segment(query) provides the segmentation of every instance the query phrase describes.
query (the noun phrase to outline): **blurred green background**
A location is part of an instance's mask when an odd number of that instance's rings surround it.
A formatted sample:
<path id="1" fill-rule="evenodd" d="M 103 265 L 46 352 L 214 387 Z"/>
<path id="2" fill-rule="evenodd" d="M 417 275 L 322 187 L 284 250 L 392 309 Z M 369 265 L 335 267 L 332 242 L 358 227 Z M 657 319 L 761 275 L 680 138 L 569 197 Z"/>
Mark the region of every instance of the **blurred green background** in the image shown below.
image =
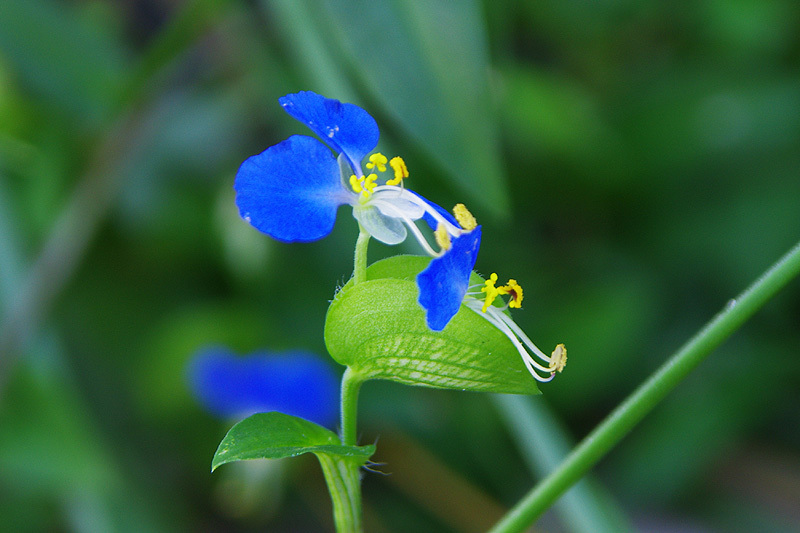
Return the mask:
<path id="1" fill-rule="evenodd" d="M 464 201 L 485 228 L 477 270 L 517 279 L 525 289 L 525 307 L 514 318 L 543 349 L 566 342 L 570 366 L 533 401 L 551 408 L 573 439 L 583 436 L 707 320 L 792 245 L 800 234 L 800 4 L 793 0 L 617 1 L 451 1 L 2 0 L 0 15 L 0 531 L 331 531 L 330 504 L 315 458 L 230 465 L 210 475 L 211 456 L 230 425 L 203 412 L 186 389 L 185 364 L 197 348 L 213 342 L 239 350 L 306 348 L 324 356 L 322 321 L 335 287 L 349 278 L 357 228 L 344 209 L 332 236 L 315 243 L 285 245 L 258 233 L 237 217 L 232 188 L 234 173 L 243 159 L 305 129 L 282 111 L 277 97 L 303 89 L 359 104 L 379 120 L 382 153 L 403 155 L 412 175 L 407 185 L 445 207 Z M 800 287 L 795 281 L 709 359 L 610 454 L 593 473 L 605 508 L 641 531 L 798 531 L 800 525 Z M 535 482 L 509 426 L 489 396 L 411 388 L 376 381 L 365 386 L 361 396 L 360 440 L 377 443 L 383 475 L 366 472 L 364 484 L 367 531 L 484 531 Z M 537 531 L 582 531 L 558 513 L 547 513 Z M 372 261 L 399 250 L 373 244 Z"/>

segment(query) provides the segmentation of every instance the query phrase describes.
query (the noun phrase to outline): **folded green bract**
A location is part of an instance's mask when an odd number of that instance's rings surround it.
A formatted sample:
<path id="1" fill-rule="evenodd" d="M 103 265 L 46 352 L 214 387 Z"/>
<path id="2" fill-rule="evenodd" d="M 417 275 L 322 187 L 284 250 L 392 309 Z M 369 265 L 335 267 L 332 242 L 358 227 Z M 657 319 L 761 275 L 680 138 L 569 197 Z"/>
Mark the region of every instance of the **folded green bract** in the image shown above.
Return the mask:
<path id="1" fill-rule="evenodd" d="M 364 379 L 386 379 L 406 384 L 452 389 L 500 393 L 535 394 L 540 391 L 520 358 L 518 350 L 502 332 L 474 311 L 464 305 L 442 331 L 432 331 L 426 324 L 424 311 L 417 302 L 419 294 L 415 278 L 428 264 L 431 258 L 416 256 L 395 256 L 377 262 L 367 269 L 367 281 L 354 285 L 350 281 L 337 293 L 329 308 L 326 320 L 325 339 L 328 351 L 337 362 L 348 366 Z M 484 281 L 474 273 L 474 283 L 480 284 Z"/>

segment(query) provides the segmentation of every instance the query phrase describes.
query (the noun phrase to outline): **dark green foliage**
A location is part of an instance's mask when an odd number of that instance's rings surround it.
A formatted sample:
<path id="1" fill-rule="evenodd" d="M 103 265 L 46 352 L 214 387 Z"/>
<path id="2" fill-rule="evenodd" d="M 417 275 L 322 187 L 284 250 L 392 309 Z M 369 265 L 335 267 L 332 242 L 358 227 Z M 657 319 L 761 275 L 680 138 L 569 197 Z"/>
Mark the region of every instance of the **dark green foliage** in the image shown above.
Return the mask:
<path id="1" fill-rule="evenodd" d="M 800 227 L 800 4 L 792 0 L 765 2 L 458 2 L 324 2 L 191 0 L 184 2 L 1 0 L 0 33 L 0 531 L 284 531 L 329 529 L 329 498 L 313 461 L 296 460 L 284 475 L 230 465 L 209 476 L 208 463 L 231 421 L 215 421 L 195 404 L 185 385 L 184 362 L 206 343 L 226 344 L 237 350 L 304 348 L 323 354 L 326 303 L 350 277 L 356 226 L 343 217 L 329 239 L 291 247 L 270 240 L 240 221 L 233 202 L 233 174 L 244 159 L 302 129 L 275 104 L 287 92 L 307 89 L 362 105 L 379 120 L 383 153 L 403 156 L 410 170 L 409 186 L 447 208 L 464 201 L 485 229 L 477 271 L 517 279 L 525 288 L 524 310 L 514 312 L 515 321 L 541 346 L 568 345 L 569 365 L 536 399 L 548 403 L 576 437 L 581 437 L 690 335 L 798 239 Z M 603 462 L 597 477 L 634 521 L 644 530 L 689 523 L 716 530 L 798 530 L 795 491 L 799 477 L 800 294 L 796 281 L 711 357 Z M 511 505 L 534 482 L 486 396 L 375 383 L 362 389 L 359 443 L 378 444 L 374 462 L 388 461 L 388 478 L 365 472 L 364 505 L 367 531 L 409 531 L 421 523 L 445 532 L 460 509 L 459 491 L 477 489 L 476 514 Z M 446 473 L 431 479 L 436 497 L 420 501 L 402 482 L 406 474 L 381 455 L 381 440 L 399 433 L 424 448 Z M 370 246 L 371 262 L 388 254 L 384 246 Z"/>

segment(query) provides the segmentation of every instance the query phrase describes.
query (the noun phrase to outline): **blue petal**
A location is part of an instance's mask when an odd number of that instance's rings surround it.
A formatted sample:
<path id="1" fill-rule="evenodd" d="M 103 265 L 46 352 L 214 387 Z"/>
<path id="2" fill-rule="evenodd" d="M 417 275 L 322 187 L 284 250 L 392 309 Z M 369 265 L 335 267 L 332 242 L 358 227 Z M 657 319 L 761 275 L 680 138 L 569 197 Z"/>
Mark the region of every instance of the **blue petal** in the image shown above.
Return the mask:
<path id="1" fill-rule="evenodd" d="M 450 250 L 442 256 L 431 261 L 427 268 L 416 277 L 420 295 L 418 301 L 426 311 L 426 321 L 429 328 L 435 331 L 443 330 L 452 317 L 457 313 L 468 289 L 469 281 L 478 253 L 481 237 L 481 225 L 472 231 L 454 239 Z"/>
<path id="2" fill-rule="evenodd" d="M 447 220 L 457 228 L 460 226 L 453 214 L 440 206 L 415 193 Z M 423 220 L 427 223 L 430 228 L 435 231 L 438 227 L 438 223 L 435 218 L 426 212 L 423 216 Z"/>
<path id="3" fill-rule="evenodd" d="M 209 348 L 198 353 L 191 362 L 188 370 L 191 389 L 198 401 L 212 414 L 223 419 L 242 418 L 258 412 L 278 411 L 310 420 L 330 428 L 336 424 L 338 408 L 337 391 L 337 378 L 332 368 L 316 355 L 303 352 L 292 352 L 277 354 L 262 352 L 243 357 L 236 356 L 224 348 Z"/>
<path id="4" fill-rule="evenodd" d="M 305 124 L 337 152 L 345 154 L 353 168 L 360 174 L 360 164 L 363 158 L 377 146 L 379 135 L 379 129 L 373 117 L 363 109 L 355 105 L 324 97 L 311 91 L 305 91 L 287 95 L 279 99 L 280 103 L 291 116 Z"/>
<path id="5" fill-rule="evenodd" d="M 350 193 L 342 185 L 338 163 L 329 149 L 317 140 L 307 136 L 296 135 L 244 161 L 237 172 L 234 187 L 237 193 L 236 200 L 241 216 L 256 228 L 276 239 L 289 242 L 317 240 L 329 234 L 333 228 L 338 206 L 349 202 Z"/>

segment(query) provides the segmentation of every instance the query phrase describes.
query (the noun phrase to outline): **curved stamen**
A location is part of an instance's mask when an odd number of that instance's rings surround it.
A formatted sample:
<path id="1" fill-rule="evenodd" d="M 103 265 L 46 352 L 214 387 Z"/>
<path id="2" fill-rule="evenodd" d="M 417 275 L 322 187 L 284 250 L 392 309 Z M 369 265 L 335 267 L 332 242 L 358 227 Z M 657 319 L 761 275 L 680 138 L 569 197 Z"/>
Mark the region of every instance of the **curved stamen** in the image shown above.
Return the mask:
<path id="1" fill-rule="evenodd" d="M 490 322 L 494 324 L 512 341 L 525 362 L 526 366 L 530 372 L 533 368 L 551 377 L 546 380 L 552 379 L 555 370 L 550 365 L 545 366 L 535 360 L 525 348 L 517 337 L 513 333 L 509 326 L 508 322 L 510 319 L 501 313 L 494 314 L 490 311 L 486 319 L 491 318 Z M 534 373 L 534 377 L 542 381 L 541 377 L 538 373 Z"/>
<path id="2" fill-rule="evenodd" d="M 534 353 L 538 357 L 549 364 L 553 361 L 537 347 L 517 324 L 513 320 L 509 320 L 509 326 L 514 332 Z"/>
<path id="3" fill-rule="evenodd" d="M 550 366 L 546 367 L 537 362 L 528 352 L 511 329 L 510 324 L 514 324 L 512 320 L 499 311 L 495 311 L 491 309 L 486 313 L 482 312 L 482 302 L 474 299 L 469 299 L 464 302 L 468 307 L 477 313 L 482 316 L 496 327 L 514 344 L 523 360 L 526 367 L 533 377 L 541 382 L 547 382 L 553 379 L 555 374 L 555 369 Z M 545 378 L 537 372 L 537 370 L 547 375 Z M 546 362 L 550 363 L 549 358 Z"/>
<path id="4" fill-rule="evenodd" d="M 405 225 L 409 228 L 426 253 L 434 257 L 440 257 L 445 252 L 441 251 L 437 252 L 430 245 L 427 240 L 412 219 L 405 214 L 402 210 L 392 203 L 388 201 L 379 199 L 375 199 L 370 203 L 377 208 L 380 206 L 381 211 L 387 211 L 391 213 L 391 215 L 402 220 Z"/>

